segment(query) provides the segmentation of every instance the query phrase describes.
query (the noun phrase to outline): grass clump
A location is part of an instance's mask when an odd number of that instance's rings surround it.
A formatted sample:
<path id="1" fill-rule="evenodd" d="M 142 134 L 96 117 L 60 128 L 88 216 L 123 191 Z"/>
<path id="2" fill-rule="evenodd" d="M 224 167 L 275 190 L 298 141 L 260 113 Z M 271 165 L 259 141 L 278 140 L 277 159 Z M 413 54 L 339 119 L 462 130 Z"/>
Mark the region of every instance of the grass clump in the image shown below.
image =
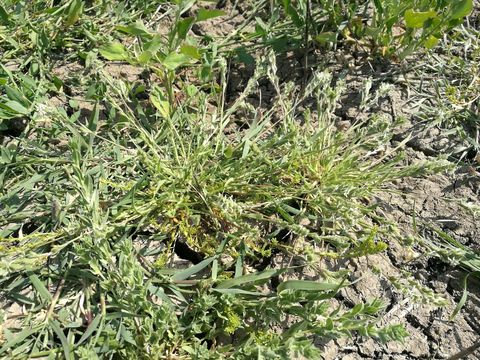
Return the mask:
<path id="1" fill-rule="evenodd" d="M 335 128 L 332 116 L 343 86 L 332 87 L 331 75 L 319 72 L 300 98 L 290 84 L 280 90 L 274 106 L 260 118 L 254 118 L 241 129 L 225 130 L 233 123 L 234 109 L 245 107 L 246 92 L 227 110 L 210 106 L 216 100 L 199 88 L 191 89 L 192 95 L 167 119 L 158 113 L 143 123 L 141 109 L 131 105 L 131 91 L 125 83 L 104 76 L 110 118 L 100 121 L 98 104 L 85 124 L 61 111 L 51 113 L 51 125 L 7 148 L 11 155 L 4 161 L 2 203 L 2 234 L 4 287 L 9 297 L 27 307 L 23 328 L 29 330 L 22 342 L 22 354 L 38 355 L 50 351 L 63 351 L 65 355 L 88 354 L 150 357 L 189 356 L 248 358 L 254 353 L 318 356 L 309 338 L 314 334 L 336 337 L 354 331 L 384 339 L 401 339 L 405 334 L 399 327 L 375 328 L 373 320 L 382 307 L 379 301 L 350 310 L 330 310 L 327 303 L 345 283 L 345 273 L 331 274 L 324 283 L 282 280 L 278 285 L 268 283 L 287 269 L 252 271 L 261 258 L 280 251 L 304 256 L 303 267 L 323 256 L 355 257 L 384 250 L 385 244 L 376 240 L 378 229 L 368 223 L 366 215 L 372 210 L 361 203 L 387 181 L 419 170 L 402 167 L 395 158 L 385 161 L 379 156 L 373 163 L 369 154 L 388 139 L 393 124 L 381 120 L 367 127 L 361 124 L 343 132 Z M 168 266 L 179 242 L 198 252 L 194 267 L 179 271 Z M 299 116 L 294 109 L 308 96 L 317 98 L 317 109 Z M 2 353 L 14 354 L 20 334 L 7 333 Z M 291 315 L 296 319 L 287 333 L 272 331 Z M 268 76 L 267 67 L 256 72 L 245 92 L 251 91 L 258 78 Z M 235 346 L 217 343 L 220 336 L 235 338 Z M 53 133 L 64 144 L 62 149 L 49 144 Z M 284 114 L 282 121 L 274 120 L 278 113 Z"/>

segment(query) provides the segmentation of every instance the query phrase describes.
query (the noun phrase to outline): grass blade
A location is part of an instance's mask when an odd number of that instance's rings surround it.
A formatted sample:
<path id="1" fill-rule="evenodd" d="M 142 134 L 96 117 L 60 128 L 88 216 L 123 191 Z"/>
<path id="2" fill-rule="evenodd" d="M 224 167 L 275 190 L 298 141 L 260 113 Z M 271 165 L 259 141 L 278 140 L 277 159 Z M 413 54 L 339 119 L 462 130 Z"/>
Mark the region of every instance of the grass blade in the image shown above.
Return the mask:
<path id="1" fill-rule="evenodd" d="M 49 302 L 52 301 L 52 296 L 48 290 L 45 286 L 36 275 L 30 272 L 28 276 L 32 284 L 37 291 L 41 298 L 43 303 Z"/>
<path id="2" fill-rule="evenodd" d="M 102 319 L 102 317 L 101 315 L 97 315 L 89 325 L 86 330 L 85 332 L 77 343 L 76 346 L 77 346 L 81 345 L 84 341 L 88 339 L 99 326 L 100 323 Z M 101 331 L 101 327 L 98 331 L 99 332 Z"/>
<path id="3" fill-rule="evenodd" d="M 241 286 L 250 283 L 267 280 L 273 277 L 281 274 L 288 269 L 281 269 L 279 270 L 267 270 L 260 272 L 250 274 L 227 280 L 224 281 L 217 285 L 216 289 L 228 289 L 234 287 Z"/>
<path id="4" fill-rule="evenodd" d="M 65 335 L 58 322 L 58 321 L 54 320 L 50 320 L 49 324 L 52 328 L 60 340 L 62 345 L 66 360 L 72 359 L 71 354 L 71 348 Z"/>
<path id="5" fill-rule="evenodd" d="M 328 291 L 337 290 L 343 285 L 340 283 L 333 283 L 321 282 L 302 280 L 288 280 L 279 284 L 276 291 L 281 292 L 287 290 L 313 291 Z"/>
<path id="6" fill-rule="evenodd" d="M 171 280 L 174 281 L 179 281 L 188 279 L 191 276 L 197 273 L 205 268 L 213 262 L 217 257 L 218 256 L 214 256 L 206 259 L 195 265 L 191 267 L 184 270 L 178 272 L 174 275 L 172 276 Z"/>

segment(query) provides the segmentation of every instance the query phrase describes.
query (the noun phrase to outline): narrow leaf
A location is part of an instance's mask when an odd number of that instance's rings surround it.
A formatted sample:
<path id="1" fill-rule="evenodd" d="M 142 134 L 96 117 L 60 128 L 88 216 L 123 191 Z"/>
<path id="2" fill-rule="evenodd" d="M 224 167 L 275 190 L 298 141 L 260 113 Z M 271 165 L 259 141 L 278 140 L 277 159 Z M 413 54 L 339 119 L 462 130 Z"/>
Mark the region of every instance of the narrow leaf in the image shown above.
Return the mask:
<path id="1" fill-rule="evenodd" d="M 221 16 L 226 15 L 226 12 L 216 9 L 200 9 L 197 14 L 196 21 L 197 22 L 205 21 L 206 20 Z"/>
<path id="2" fill-rule="evenodd" d="M 380 0 L 374 0 L 374 4 L 376 9 L 381 16 L 384 12 L 383 6 L 382 5 L 382 1 Z"/>
<path id="3" fill-rule="evenodd" d="M 216 289 L 226 289 L 242 285 L 259 281 L 267 280 L 275 276 L 277 276 L 288 270 L 284 269 L 277 270 L 273 269 L 271 270 L 267 270 L 260 272 L 245 275 L 231 279 L 226 280 L 217 285 Z"/>
<path id="4" fill-rule="evenodd" d="M 195 265 L 191 267 L 184 270 L 178 272 L 174 275 L 172 276 L 171 280 L 174 281 L 178 281 L 187 279 L 191 276 L 197 273 L 205 268 L 213 262 L 217 257 L 215 256 L 206 259 Z"/>
<path id="5" fill-rule="evenodd" d="M 256 296 L 264 297 L 267 296 L 271 296 L 268 293 L 254 292 L 236 288 L 230 289 L 224 289 L 214 288 L 210 290 L 223 294 L 243 295 Z"/>
<path id="6" fill-rule="evenodd" d="M 7 25 L 9 22 L 9 16 L 4 7 L 0 5 L 0 23 Z"/>
<path id="7" fill-rule="evenodd" d="M 277 288 L 277 292 L 281 292 L 285 290 L 291 290 L 312 291 L 328 291 L 337 290 L 341 284 L 335 283 L 319 282 L 303 280 L 289 280 L 283 282 L 279 284 Z"/>
<path id="8" fill-rule="evenodd" d="M 33 328 L 28 328 L 23 330 L 18 333 L 14 334 L 14 337 L 9 341 L 4 344 L 3 345 L 1 349 L 0 347 L 0 354 L 1 354 L 13 347 L 22 342 L 31 335 L 35 333 L 38 329 Z"/>
<path id="9" fill-rule="evenodd" d="M 28 276 L 32 284 L 37 291 L 39 295 L 43 302 L 49 302 L 53 299 L 49 291 L 36 275 L 32 273 L 28 273 Z"/>
<path id="10" fill-rule="evenodd" d="M 101 315 L 97 315 L 89 325 L 87 328 L 85 332 L 80 339 L 76 344 L 76 346 L 77 346 L 81 345 L 84 341 L 88 339 L 98 327 L 101 321 L 102 317 Z"/>
<path id="11" fill-rule="evenodd" d="M 65 359 L 68 360 L 72 358 L 71 355 L 71 348 L 65 335 L 58 322 L 58 321 L 54 320 L 50 320 L 49 323 L 52 328 L 60 340 L 62 344 L 63 350 L 65 355 Z"/>

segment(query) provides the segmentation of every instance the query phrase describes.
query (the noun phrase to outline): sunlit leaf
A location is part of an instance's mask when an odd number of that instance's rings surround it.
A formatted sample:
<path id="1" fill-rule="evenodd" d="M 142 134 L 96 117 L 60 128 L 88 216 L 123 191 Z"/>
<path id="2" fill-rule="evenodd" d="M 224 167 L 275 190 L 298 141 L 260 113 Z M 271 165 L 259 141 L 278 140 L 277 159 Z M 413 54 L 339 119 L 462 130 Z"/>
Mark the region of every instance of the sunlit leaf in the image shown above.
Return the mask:
<path id="1" fill-rule="evenodd" d="M 405 13 L 404 17 L 406 26 L 410 28 L 421 28 L 423 27 L 425 22 L 430 19 L 435 18 L 437 15 L 436 11 L 433 10 L 421 12 L 417 12 L 411 9 L 410 9 L 405 12 Z"/>
<path id="2" fill-rule="evenodd" d="M 452 10 L 451 18 L 454 19 L 460 19 L 464 17 L 469 15 L 472 12 L 473 8 L 473 1 L 471 0 L 456 0 L 458 1 L 454 1 L 454 4 Z"/>
<path id="3" fill-rule="evenodd" d="M 182 53 L 175 53 L 173 52 L 168 55 L 162 62 L 162 63 L 166 68 L 170 70 L 174 70 L 179 67 L 188 63 L 191 59 L 191 57 Z"/>
<path id="4" fill-rule="evenodd" d="M 67 27 L 75 24 L 78 20 L 82 14 L 84 6 L 84 1 L 80 0 L 73 0 L 68 9 L 67 18 L 66 16 L 65 25 Z"/>
<path id="5" fill-rule="evenodd" d="M 197 22 L 199 22 L 221 16 L 226 15 L 226 12 L 216 9 L 201 9 L 197 12 L 196 21 Z"/>
<path id="6" fill-rule="evenodd" d="M 101 46 L 99 49 L 100 54 L 106 59 L 108 60 L 115 61 L 124 61 L 128 59 L 129 55 L 127 50 L 124 45 L 118 42 L 114 42 Z"/>

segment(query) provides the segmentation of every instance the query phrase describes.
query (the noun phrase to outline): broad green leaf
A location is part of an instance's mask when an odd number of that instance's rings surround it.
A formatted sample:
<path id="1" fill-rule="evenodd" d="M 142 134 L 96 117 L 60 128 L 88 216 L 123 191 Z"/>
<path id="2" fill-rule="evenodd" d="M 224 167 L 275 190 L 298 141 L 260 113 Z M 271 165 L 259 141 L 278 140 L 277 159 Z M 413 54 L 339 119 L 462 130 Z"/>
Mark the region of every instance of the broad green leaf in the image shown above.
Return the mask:
<path id="1" fill-rule="evenodd" d="M 9 22 L 9 16 L 4 7 L 0 5 L 0 23 L 3 24 L 7 25 Z"/>
<path id="2" fill-rule="evenodd" d="M 283 7 L 285 12 L 292 20 L 294 24 L 298 27 L 299 27 L 303 26 L 304 22 L 296 10 L 292 5 L 290 0 L 283 0 Z"/>
<path id="3" fill-rule="evenodd" d="M 246 64 L 250 64 L 250 65 L 255 63 L 255 59 L 252 55 L 248 53 L 244 47 L 240 47 L 234 50 L 238 60 Z"/>
<path id="4" fill-rule="evenodd" d="M 129 55 L 127 50 L 124 45 L 118 42 L 111 42 L 113 43 L 106 44 L 100 47 L 99 50 L 100 54 L 106 59 L 112 61 L 124 61 L 128 59 Z"/>
<path id="5" fill-rule="evenodd" d="M 73 0 L 69 6 L 67 16 L 65 22 L 65 26 L 69 27 L 70 26 L 76 23 L 80 17 L 83 11 L 84 1 L 82 0 Z"/>
<path id="6" fill-rule="evenodd" d="M 167 69 L 172 70 L 172 71 L 181 66 L 187 64 L 190 60 L 192 58 L 184 54 L 171 52 L 162 62 L 162 63 Z"/>
<path id="7" fill-rule="evenodd" d="M 163 40 L 161 36 L 157 34 L 150 40 L 152 41 L 145 42 L 144 47 L 144 51 L 148 51 L 154 54 L 162 48 L 163 44 Z"/>
<path id="8" fill-rule="evenodd" d="M 451 18 L 454 19 L 460 19 L 464 17 L 469 15 L 472 12 L 473 8 L 473 1 L 471 0 L 455 0 L 454 3 L 452 10 Z"/>
<path id="9" fill-rule="evenodd" d="M 151 102 L 164 118 L 169 118 L 170 114 L 170 105 L 165 96 L 164 95 L 157 92 L 153 92 L 150 96 L 150 100 Z"/>
<path id="10" fill-rule="evenodd" d="M 20 114 L 25 115 L 29 114 L 29 110 L 26 108 L 21 104 L 16 101 L 11 100 L 6 102 L 3 105 L 7 107 L 7 110 L 11 110 L 12 112 Z"/>
<path id="11" fill-rule="evenodd" d="M 189 10 L 197 1 L 198 0 L 173 0 L 174 2 L 175 3 L 180 6 L 180 14 L 183 14 Z"/>
<path id="12" fill-rule="evenodd" d="M 264 36 L 268 34 L 269 29 L 268 25 L 259 17 L 257 17 L 256 16 L 255 21 L 256 19 L 255 30 L 258 35 Z"/>
<path id="13" fill-rule="evenodd" d="M 183 40 L 185 39 L 195 20 L 193 17 L 188 17 L 178 22 L 177 27 L 177 35 L 179 39 Z"/>
<path id="14" fill-rule="evenodd" d="M 4 87 L 5 91 L 6 94 L 9 99 L 17 102 L 21 104 L 25 104 L 29 102 L 28 101 L 23 94 L 19 91 L 9 86 L 5 85 Z"/>
<path id="15" fill-rule="evenodd" d="M 215 256 L 206 259 L 195 265 L 191 267 L 184 270 L 178 272 L 174 275 L 172 276 L 171 280 L 174 281 L 184 280 L 197 273 L 205 268 L 213 262 L 217 257 Z"/>
<path id="16" fill-rule="evenodd" d="M 196 21 L 197 22 L 205 21 L 206 20 L 221 16 L 226 15 L 226 12 L 216 9 L 200 9 L 197 14 Z"/>
<path id="17" fill-rule="evenodd" d="M 425 21 L 436 17 L 437 15 L 436 11 L 433 10 L 421 12 L 417 12 L 411 9 L 410 9 L 406 11 L 404 17 L 406 26 L 410 28 L 422 28 L 424 25 Z"/>
<path id="18" fill-rule="evenodd" d="M 118 25 L 114 28 L 118 31 L 131 35 L 143 37 L 147 37 L 151 36 L 147 29 L 145 27 L 143 23 L 139 21 L 135 23 L 130 25 L 125 26 L 121 25 Z"/>
<path id="19" fill-rule="evenodd" d="M 52 76 L 52 82 L 56 88 L 58 90 L 59 90 L 63 87 L 64 83 L 60 78 L 56 76 Z"/>
<path id="20" fill-rule="evenodd" d="M 138 55 L 137 60 L 140 64 L 144 65 L 148 64 L 153 56 L 153 54 L 149 51 L 144 51 Z"/>
<path id="21" fill-rule="evenodd" d="M 332 32 L 322 32 L 315 37 L 315 40 L 321 44 L 332 43 L 334 43 L 336 40 L 336 34 Z"/>
<path id="22" fill-rule="evenodd" d="M 462 24 L 463 23 L 463 19 L 452 19 L 448 22 L 449 28 L 453 28 L 458 26 Z"/>
<path id="23" fill-rule="evenodd" d="M 440 40 L 436 37 L 432 35 L 431 35 L 424 41 L 423 45 L 428 49 L 431 49 L 437 45 L 439 41 Z"/>
<path id="24" fill-rule="evenodd" d="M 408 56 L 412 54 L 414 52 L 415 48 L 415 44 L 412 42 L 399 54 L 399 58 L 403 60 L 404 59 Z"/>
<path id="25" fill-rule="evenodd" d="M 190 45 L 184 45 L 180 48 L 180 52 L 185 55 L 189 56 L 191 58 L 199 60 L 201 59 L 201 55 L 197 47 Z"/>
<path id="26" fill-rule="evenodd" d="M 282 53 L 287 50 L 287 49 L 289 45 L 289 38 L 286 36 L 280 36 L 275 38 L 267 40 L 267 42 L 266 43 L 270 45 L 275 52 Z"/>
<path id="27" fill-rule="evenodd" d="M 226 280 L 217 285 L 216 289 L 226 289 L 242 285 L 259 281 L 267 280 L 274 276 L 277 276 L 288 270 L 284 269 L 277 270 L 273 269 L 274 270 L 267 270 L 260 272 L 245 275 L 231 279 Z"/>
<path id="28" fill-rule="evenodd" d="M 337 290 L 341 284 L 337 283 L 330 283 L 324 282 L 326 283 L 312 281 L 302 280 L 288 280 L 283 282 L 278 285 L 277 290 L 279 292 L 286 290 L 290 290 L 313 291 L 328 291 Z"/>

